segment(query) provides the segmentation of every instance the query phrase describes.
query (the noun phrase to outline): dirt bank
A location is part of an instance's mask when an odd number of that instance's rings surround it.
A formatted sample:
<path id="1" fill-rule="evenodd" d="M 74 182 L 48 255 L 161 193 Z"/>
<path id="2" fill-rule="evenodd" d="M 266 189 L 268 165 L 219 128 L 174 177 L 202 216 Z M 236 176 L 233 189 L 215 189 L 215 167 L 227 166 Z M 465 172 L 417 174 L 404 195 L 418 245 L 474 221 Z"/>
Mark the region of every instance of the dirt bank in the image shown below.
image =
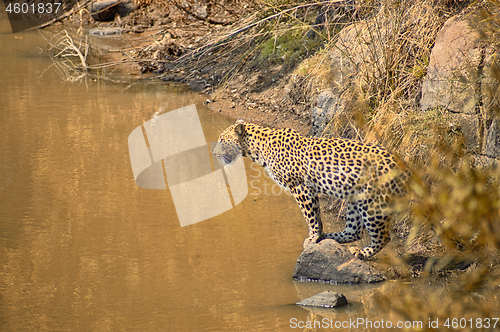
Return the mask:
<path id="1" fill-rule="evenodd" d="M 158 78 L 166 82 L 175 82 L 189 85 L 193 90 L 208 94 L 206 105 L 214 111 L 235 118 L 241 118 L 275 127 L 288 127 L 293 128 L 304 134 L 308 133 L 311 125 L 310 114 L 319 91 L 313 91 L 308 80 L 294 72 L 299 59 L 292 61 L 255 61 L 255 42 L 251 36 L 234 37 L 232 41 L 223 39 L 233 31 L 246 28 L 245 24 L 251 24 L 248 18 L 258 10 L 262 10 L 262 5 L 249 1 L 230 1 L 221 6 L 214 2 L 208 17 L 207 6 L 188 6 L 175 2 L 150 1 L 137 4 L 132 12 L 121 18 L 118 14 L 113 21 L 99 22 L 92 19 L 90 15 L 78 16 L 73 18 L 74 23 L 89 28 L 120 28 L 123 36 L 130 39 L 130 45 L 121 49 L 114 49 L 112 54 L 107 54 L 115 61 L 132 61 L 134 65 L 129 68 L 138 72 L 156 74 Z M 311 9 L 312 20 L 320 7 Z"/>

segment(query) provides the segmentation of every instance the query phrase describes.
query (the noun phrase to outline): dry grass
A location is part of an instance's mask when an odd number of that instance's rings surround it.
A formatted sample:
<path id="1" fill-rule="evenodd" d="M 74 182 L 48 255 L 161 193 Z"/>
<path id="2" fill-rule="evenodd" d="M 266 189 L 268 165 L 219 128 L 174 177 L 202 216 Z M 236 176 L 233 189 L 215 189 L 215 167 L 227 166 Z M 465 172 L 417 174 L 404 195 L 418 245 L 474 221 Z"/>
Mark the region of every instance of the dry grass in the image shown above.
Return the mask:
<path id="1" fill-rule="evenodd" d="M 464 241 L 468 242 L 472 236 L 466 229 L 480 230 L 484 235 L 494 233 L 499 216 L 498 175 L 496 171 L 478 169 L 474 167 L 472 158 L 467 156 L 463 148 L 462 135 L 447 113 L 438 109 L 422 113 L 418 108 L 418 96 L 421 90 L 421 82 L 436 35 L 445 20 L 442 9 L 429 0 L 414 1 L 399 1 L 397 5 L 387 2 L 374 17 L 361 24 L 355 24 L 350 28 L 355 41 L 339 38 L 336 43 L 329 46 L 333 55 L 341 54 L 349 62 L 353 73 L 352 77 L 342 79 L 346 87 L 346 98 L 350 98 L 350 114 L 335 117 L 329 133 L 339 135 L 348 123 L 360 129 L 365 140 L 382 142 L 386 146 L 400 154 L 410 165 L 414 165 L 417 180 L 414 184 L 414 190 L 422 201 L 414 211 L 414 219 L 432 223 L 438 235 L 451 239 L 466 233 Z M 476 239 L 484 245 L 500 246 L 496 236 L 480 240 L 480 235 Z M 485 39 L 496 40 L 497 30 L 485 31 Z M 456 242 L 443 241 L 451 248 Z M 467 220 L 467 228 L 460 220 Z M 335 75 L 337 84 L 340 79 Z M 491 20 L 499 18 L 491 16 Z"/>

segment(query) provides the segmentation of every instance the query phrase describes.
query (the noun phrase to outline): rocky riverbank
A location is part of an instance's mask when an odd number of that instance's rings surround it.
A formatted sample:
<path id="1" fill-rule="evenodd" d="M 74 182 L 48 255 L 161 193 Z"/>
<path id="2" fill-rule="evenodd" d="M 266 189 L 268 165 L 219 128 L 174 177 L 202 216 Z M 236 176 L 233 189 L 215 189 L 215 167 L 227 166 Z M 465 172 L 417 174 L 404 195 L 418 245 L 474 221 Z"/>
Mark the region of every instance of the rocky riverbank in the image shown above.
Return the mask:
<path id="1" fill-rule="evenodd" d="M 465 270 L 479 260 L 492 261 L 491 253 L 481 249 L 500 242 L 498 228 L 498 192 L 491 191 L 499 177 L 495 172 L 477 174 L 478 169 L 490 169 L 500 161 L 500 125 L 499 12 L 492 2 L 428 0 L 377 3 L 358 1 L 270 4 L 249 1 L 215 2 L 164 1 L 144 0 L 127 7 L 127 12 L 116 12 L 111 21 L 102 21 L 94 15 L 75 17 L 79 24 L 100 28 L 112 28 L 136 36 L 133 44 L 119 52 L 124 60 L 134 63 L 141 73 L 152 73 L 163 81 L 187 84 L 193 89 L 207 94 L 206 105 L 216 112 L 276 127 L 291 127 L 307 135 L 348 137 L 379 143 L 400 155 L 416 174 L 414 203 L 397 218 L 392 230 L 392 240 L 380 261 L 405 268 L 393 268 L 388 277 L 418 275 L 423 271 Z M 342 225 L 342 205 L 337 200 L 323 201 L 326 223 Z"/>

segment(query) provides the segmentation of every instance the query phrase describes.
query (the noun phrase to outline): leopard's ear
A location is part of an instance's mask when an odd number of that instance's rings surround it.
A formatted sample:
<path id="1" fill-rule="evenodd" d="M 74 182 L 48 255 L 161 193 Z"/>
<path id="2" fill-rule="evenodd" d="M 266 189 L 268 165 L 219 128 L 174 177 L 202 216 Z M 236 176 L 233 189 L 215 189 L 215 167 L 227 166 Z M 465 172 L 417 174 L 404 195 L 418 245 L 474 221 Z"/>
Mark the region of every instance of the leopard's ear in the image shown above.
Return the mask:
<path id="1" fill-rule="evenodd" d="M 235 130 L 235 132 L 238 137 L 242 137 L 244 135 L 245 129 L 245 125 L 242 123 L 237 123 L 234 130 Z"/>

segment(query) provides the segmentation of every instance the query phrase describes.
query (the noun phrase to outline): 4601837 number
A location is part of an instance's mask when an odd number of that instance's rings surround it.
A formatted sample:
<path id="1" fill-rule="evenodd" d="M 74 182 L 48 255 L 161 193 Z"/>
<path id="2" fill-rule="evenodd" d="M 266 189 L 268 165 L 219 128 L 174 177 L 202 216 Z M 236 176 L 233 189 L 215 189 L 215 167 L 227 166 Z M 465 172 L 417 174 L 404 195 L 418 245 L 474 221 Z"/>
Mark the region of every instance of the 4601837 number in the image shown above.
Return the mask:
<path id="1" fill-rule="evenodd" d="M 6 11 L 10 14 L 57 14 L 59 10 L 62 3 L 58 2 L 52 3 L 23 3 L 13 2 L 7 4 Z"/>
<path id="2" fill-rule="evenodd" d="M 475 328 L 479 329 L 484 328 L 496 328 L 499 318 L 482 318 L 472 319 L 472 318 L 468 320 L 464 318 L 459 319 L 455 318 L 452 319 L 448 318 L 444 324 L 445 327 L 454 329 L 461 328 L 471 328 L 475 329 Z"/>

